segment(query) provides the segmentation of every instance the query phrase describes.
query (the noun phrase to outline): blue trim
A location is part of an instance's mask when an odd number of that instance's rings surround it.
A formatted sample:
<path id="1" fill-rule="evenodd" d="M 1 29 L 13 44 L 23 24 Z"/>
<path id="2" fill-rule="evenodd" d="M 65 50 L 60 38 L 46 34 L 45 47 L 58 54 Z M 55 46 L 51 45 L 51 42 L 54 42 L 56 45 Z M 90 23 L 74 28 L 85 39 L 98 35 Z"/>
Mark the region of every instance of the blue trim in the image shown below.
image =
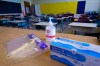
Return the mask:
<path id="1" fill-rule="evenodd" d="M 55 60 L 63 63 L 69 66 L 75 66 L 75 65 L 71 63 L 71 62 L 64 58 L 57 57 L 56 55 L 51 55 L 50 57 Z"/>

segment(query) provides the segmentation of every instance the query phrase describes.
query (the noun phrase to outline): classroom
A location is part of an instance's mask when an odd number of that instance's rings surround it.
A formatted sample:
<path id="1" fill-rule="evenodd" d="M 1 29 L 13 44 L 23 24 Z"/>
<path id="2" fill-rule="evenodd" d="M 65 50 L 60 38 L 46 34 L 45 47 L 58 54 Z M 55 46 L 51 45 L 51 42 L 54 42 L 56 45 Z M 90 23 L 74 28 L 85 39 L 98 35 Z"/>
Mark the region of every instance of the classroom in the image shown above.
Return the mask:
<path id="1" fill-rule="evenodd" d="M 0 66 L 100 66 L 100 0 L 0 0 Z"/>

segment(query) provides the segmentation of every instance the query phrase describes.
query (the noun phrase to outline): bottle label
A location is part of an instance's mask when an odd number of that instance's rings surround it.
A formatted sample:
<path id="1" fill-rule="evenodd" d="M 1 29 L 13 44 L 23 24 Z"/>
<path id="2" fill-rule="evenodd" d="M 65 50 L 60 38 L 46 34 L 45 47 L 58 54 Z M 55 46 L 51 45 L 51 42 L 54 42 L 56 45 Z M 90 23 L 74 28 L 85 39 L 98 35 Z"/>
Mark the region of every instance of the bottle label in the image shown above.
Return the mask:
<path id="1" fill-rule="evenodd" d="M 46 37 L 50 38 L 54 38 L 55 36 L 56 35 L 52 36 L 47 36 L 46 34 Z"/>
<path id="2" fill-rule="evenodd" d="M 46 32 L 46 38 L 49 39 L 54 39 L 55 37 L 55 29 L 49 29 L 51 30 L 47 29 Z"/>

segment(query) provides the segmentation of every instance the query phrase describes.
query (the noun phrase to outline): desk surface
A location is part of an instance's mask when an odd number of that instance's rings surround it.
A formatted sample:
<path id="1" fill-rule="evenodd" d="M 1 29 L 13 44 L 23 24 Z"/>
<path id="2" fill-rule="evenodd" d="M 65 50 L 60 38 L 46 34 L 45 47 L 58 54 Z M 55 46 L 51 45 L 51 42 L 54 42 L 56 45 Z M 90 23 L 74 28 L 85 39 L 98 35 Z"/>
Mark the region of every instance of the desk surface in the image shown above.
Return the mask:
<path id="1" fill-rule="evenodd" d="M 6 52 L 5 44 L 10 40 L 11 40 L 18 37 L 23 36 L 28 34 L 33 33 L 35 34 L 43 40 L 45 40 L 45 32 L 43 31 L 38 31 L 25 29 L 11 28 L 4 27 L 0 27 L 0 66 L 67 66 L 63 64 L 51 59 L 50 56 L 50 52 L 49 51 L 43 54 L 38 57 L 34 58 L 30 58 L 26 60 L 19 62 L 21 63 L 12 64 L 7 61 L 5 52 Z M 96 38 L 94 37 L 90 37 L 77 35 L 67 34 L 57 33 L 57 37 L 64 37 L 75 40 L 82 41 L 95 44 L 99 44 Z"/>
<path id="2" fill-rule="evenodd" d="M 64 18 L 70 18 L 68 17 L 61 17 Z"/>
<path id="3" fill-rule="evenodd" d="M 38 20 L 36 19 L 31 19 L 28 21 L 33 22 L 38 22 Z"/>
<path id="4" fill-rule="evenodd" d="M 0 19 L 1 20 L 11 20 L 9 19 L 3 18 L 5 19 Z"/>
<path id="5" fill-rule="evenodd" d="M 8 22 L 16 23 L 23 22 L 27 22 L 24 20 L 13 20 L 15 21 L 10 21 Z"/>
<path id="6" fill-rule="evenodd" d="M 74 26 L 85 27 L 91 27 L 89 28 L 95 27 L 93 28 L 97 27 L 97 24 L 93 23 L 78 23 L 74 22 L 69 24 L 70 26 Z"/>
<path id="7" fill-rule="evenodd" d="M 21 16 L 16 16 L 18 17 L 14 17 L 17 18 L 25 18 Z"/>
<path id="8" fill-rule="evenodd" d="M 62 18 L 56 18 L 54 19 L 60 20 L 64 20 L 66 18 L 64 17 Z"/>
<path id="9" fill-rule="evenodd" d="M 34 25 L 38 25 L 45 26 L 49 25 L 49 22 L 40 22 L 38 23 L 34 23 Z M 53 25 L 56 25 L 58 23 L 53 23 Z"/>

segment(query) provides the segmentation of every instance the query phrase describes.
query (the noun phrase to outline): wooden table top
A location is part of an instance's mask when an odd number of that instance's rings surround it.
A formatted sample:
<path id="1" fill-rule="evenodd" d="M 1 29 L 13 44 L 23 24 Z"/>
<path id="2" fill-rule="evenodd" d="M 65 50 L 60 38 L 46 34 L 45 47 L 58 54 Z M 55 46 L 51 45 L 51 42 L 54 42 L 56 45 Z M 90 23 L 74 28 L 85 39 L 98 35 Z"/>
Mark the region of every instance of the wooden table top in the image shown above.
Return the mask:
<path id="1" fill-rule="evenodd" d="M 5 46 L 6 48 L 6 43 L 11 40 L 19 37 L 22 36 L 33 33 L 39 37 L 41 39 L 45 41 L 45 32 L 43 31 L 30 30 L 26 29 L 10 28 L 6 27 L 0 27 L 0 66 L 66 66 L 66 65 L 54 60 L 50 58 L 50 51 L 45 52 L 45 53 L 39 56 L 34 58 L 30 58 L 26 60 L 13 64 L 10 63 L 6 58 L 6 49 Z M 57 33 L 57 37 L 64 37 L 75 40 L 82 41 L 90 43 L 97 44 L 99 45 L 100 44 L 97 39 L 98 38 L 85 36 L 75 35 L 69 34 Z"/>

